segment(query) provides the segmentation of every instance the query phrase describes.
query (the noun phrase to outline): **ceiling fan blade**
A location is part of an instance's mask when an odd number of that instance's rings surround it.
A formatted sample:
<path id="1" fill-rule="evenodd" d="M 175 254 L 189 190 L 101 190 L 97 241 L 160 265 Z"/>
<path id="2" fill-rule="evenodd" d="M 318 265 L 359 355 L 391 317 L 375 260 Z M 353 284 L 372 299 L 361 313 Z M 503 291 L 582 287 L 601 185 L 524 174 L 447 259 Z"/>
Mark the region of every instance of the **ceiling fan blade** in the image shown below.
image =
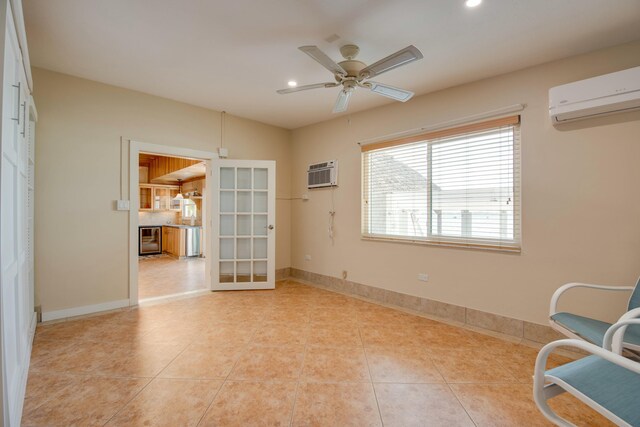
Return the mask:
<path id="1" fill-rule="evenodd" d="M 343 75 L 343 76 L 347 74 L 345 70 L 322 51 L 316 46 L 302 46 L 298 48 L 300 50 L 308 55 L 323 66 L 334 74 Z"/>
<path id="2" fill-rule="evenodd" d="M 366 87 L 368 87 L 373 92 L 378 94 L 401 102 L 405 102 L 409 100 L 414 94 L 413 92 L 391 86 L 372 81 L 370 81 L 365 83 Z"/>
<path id="3" fill-rule="evenodd" d="M 411 45 L 394 53 L 364 68 L 359 75 L 362 78 L 370 78 L 383 73 L 423 58 L 422 54 L 415 46 Z"/>
<path id="4" fill-rule="evenodd" d="M 352 91 L 342 90 L 341 90 L 336 101 L 335 105 L 333 109 L 333 113 L 340 113 L 346 111 L 347 109 L 350 97 L 351 97 Z"/>
<path id="5" fill-rule="evenodd" d="M 307 85 L 288 88 L 277 90 L 277 94 L 286 94 L 301 91 L 319 88 L 326 88 L 335 87 L 339 85 L 338 83 L 332 83 L 320 83 Z"/>

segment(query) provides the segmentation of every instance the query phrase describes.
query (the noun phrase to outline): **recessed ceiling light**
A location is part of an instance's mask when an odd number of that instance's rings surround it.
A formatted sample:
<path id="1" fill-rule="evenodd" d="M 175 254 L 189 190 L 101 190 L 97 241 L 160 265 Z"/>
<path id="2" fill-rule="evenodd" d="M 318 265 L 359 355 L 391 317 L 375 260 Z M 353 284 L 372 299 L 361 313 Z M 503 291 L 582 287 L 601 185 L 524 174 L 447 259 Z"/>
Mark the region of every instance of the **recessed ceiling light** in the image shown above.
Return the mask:
<path id="1" fill-rule="evenodd" d="M 291 81 L 288 81 L 288 86 L 291 87 L 295 87 L 297 86 L 297 82 L 293 80 L 289 80 Z"/>
<path id="2" fill-rule="evenodd" d="M 481 4 L 482 0 L 466 0 L 465 3 L 466 6 L 470 8 L 475 7 Z"/>

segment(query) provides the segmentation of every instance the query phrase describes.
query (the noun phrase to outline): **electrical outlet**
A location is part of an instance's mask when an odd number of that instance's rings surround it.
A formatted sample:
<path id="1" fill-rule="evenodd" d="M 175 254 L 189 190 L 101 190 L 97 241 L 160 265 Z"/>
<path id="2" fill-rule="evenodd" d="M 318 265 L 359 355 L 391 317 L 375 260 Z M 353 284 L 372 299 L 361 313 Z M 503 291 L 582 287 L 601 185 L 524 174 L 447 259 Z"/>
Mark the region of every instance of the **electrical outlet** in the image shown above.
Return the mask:
<path id="1" fill-rule="evenodd" d="M 342 277 L 343 279 L 347 279 L 348 274 L 347 270 L 343 270 L 342 273 Z"/>
<path id="2" fill-rule="evenodd" d="M 311 261 L 311 255 L 307 254 L 304 257 L 305 261 Z"/>
<path id="3" fill-rule="evenodd" d="M 418 276 L 418 280 L 420 281 L 427 282 L 429 278 L 428 274 L 424 273 L 419 273 Z"/>

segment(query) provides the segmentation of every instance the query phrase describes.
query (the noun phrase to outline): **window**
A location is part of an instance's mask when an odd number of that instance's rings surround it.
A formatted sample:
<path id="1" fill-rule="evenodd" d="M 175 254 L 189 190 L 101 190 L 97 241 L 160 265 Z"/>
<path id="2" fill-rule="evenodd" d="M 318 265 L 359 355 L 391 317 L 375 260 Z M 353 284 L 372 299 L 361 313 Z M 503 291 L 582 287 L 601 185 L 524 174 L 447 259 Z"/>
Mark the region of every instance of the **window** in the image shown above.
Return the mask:
<path id="1" fill-rule="evenodd" d="M 435 244 L 516 251 L 520 250 L 519 115 L 423 134 L 401 139 L 362 146 L 363 196 L 362 211 L 362 233 L 365 238 L 402 240 Z"/>
<path id="2" fill-rule="evenodd" d="M 197 207 L 193 200 L 187 199 L 183 199 L 182 204 L 182 217 L 185 218 L 196 218 L 197 216 Z"/>

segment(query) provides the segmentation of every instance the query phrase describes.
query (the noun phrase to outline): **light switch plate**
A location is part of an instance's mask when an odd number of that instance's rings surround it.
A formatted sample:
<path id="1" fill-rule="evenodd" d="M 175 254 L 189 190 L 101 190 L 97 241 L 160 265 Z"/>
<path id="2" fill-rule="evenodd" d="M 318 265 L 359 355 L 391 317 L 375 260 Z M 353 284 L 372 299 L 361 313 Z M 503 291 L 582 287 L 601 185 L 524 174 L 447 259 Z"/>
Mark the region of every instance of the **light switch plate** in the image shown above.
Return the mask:
<path id="1" fill-rule="evenodd" d="M 117 200 L 116 203 L 116 209 L 119 211 L 129 211 L 130 209 L 130 201 L 128 200 Z"/>

